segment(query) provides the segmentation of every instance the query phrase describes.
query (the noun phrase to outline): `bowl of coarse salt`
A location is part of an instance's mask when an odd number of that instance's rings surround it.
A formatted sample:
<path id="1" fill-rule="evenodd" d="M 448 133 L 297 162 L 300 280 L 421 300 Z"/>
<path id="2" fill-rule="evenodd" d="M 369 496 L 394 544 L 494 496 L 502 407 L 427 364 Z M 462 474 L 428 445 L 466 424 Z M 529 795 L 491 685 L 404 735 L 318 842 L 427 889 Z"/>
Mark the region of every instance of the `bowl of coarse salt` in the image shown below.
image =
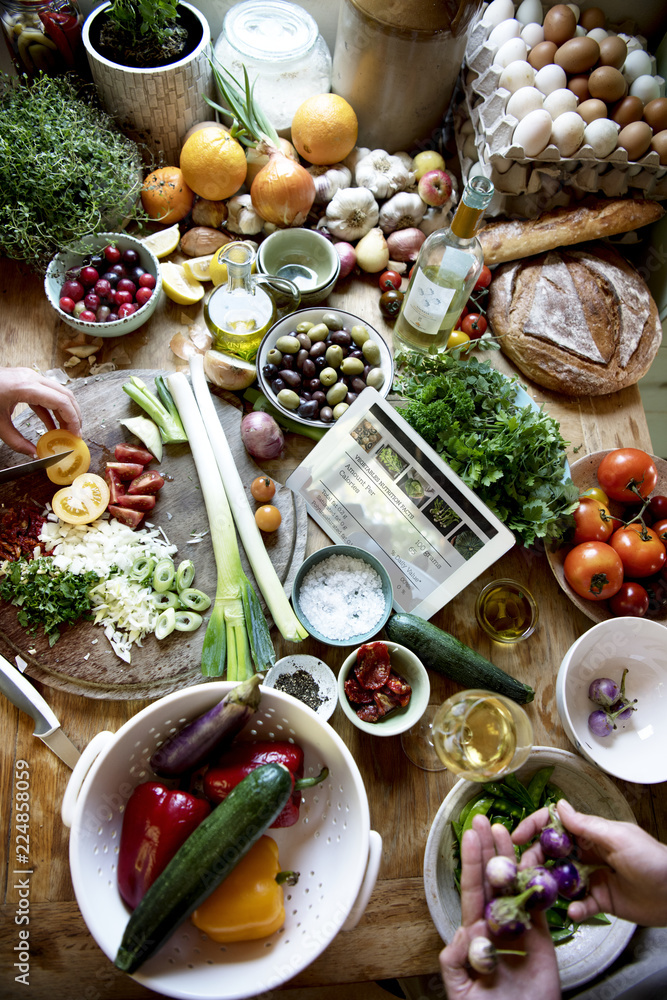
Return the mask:
<path id="1" fill-rule="evenodd" d="M 336 544 L 324 548 L 308 556 L 296 574 L 292 592 L 292 601 L 295 613 L 303 625 L 313 637 L 331 646 L 355 646 L 368 641 L 381 630 L 391 613 L 393 601 L 393 588 L 387 571 L 377 558 L 357 546 Z"/>

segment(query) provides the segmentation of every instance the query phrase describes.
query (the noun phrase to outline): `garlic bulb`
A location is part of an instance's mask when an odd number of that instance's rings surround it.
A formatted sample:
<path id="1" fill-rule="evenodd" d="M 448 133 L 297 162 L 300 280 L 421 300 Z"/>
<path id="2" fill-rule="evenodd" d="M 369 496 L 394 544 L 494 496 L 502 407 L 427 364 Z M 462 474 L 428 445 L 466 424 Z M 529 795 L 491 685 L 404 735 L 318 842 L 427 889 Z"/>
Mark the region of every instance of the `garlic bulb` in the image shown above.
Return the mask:
<path id="1" fill-rule="evenodd" d="M 363 237 L 377 224 L 379 215 L 379 208 L 374 196 L 366 187 L 352 187 L 338 190 L 332 200 L 326 207 L 326 227 L 333 236 L 344 241 L 353 242 Z"/>
<path id="2" fill-rule="evenodd" d="M 339 190 L 350 186 L 352 178 L 352 172 L 343 162 L 331 165 L 312 165 L 307 168 L 309 173 L 313 176 L 315 183 L 315 204 L 328 204 Z"/>
<path id="3" fill-rule="evenodd" d="M 232 232 L 245 235 L 255 235 L 262 231 L 265 221 L 254 208 L 250 194 L 234 195 L 227 203 L 228 212 L 227 227 Z"/>
<path id="4" fill-rule="evenodd" d="M 410 180 L 410 171 L 401 157 L 389 154 L 385 151 L 377 149 L 373 151 L 357 163 L 355 171 L 355 181 L 358 186 L 368 188 L 378 198 L 383 199 L 388 198 L 407 187 Z"/>
<path id="5" fill-rule="evenodd" d="M 451 200 L 439 207 L 428 207 L 421 221 L 417 227 L 427 236 L 436 230 L 448 227 L 451 221 L 451 211 L 450 213 Z"/>
<path id="6" fill-rule="evenodd" d="M 379 224 L 384 233 L 389 233 L 402 229 L 419 227 L 425 213 L 427 206 L 418 194 L 414 194 L 402 191 L 394 195 L 382 205 L 379 215 Z"/>
<path id="7" fill-rule="evenodd" d="M 416 186 L 416 180 L 415 171 L 413 165 L 413 157 L 405 151 L 396 151 L 393 155 L 400 159 L 407 169 L 409 177 L 405 188 L 408 189 Z"/>
<path id="8" fill-rule="evenodd" d="M 355 146 L 353 149 L 342 162 L 351 170 L 353 179 L 355 175 L 356 166 L 359 161 L 369 155 L 371 151 L 368 147 L 359 147 Z"/>

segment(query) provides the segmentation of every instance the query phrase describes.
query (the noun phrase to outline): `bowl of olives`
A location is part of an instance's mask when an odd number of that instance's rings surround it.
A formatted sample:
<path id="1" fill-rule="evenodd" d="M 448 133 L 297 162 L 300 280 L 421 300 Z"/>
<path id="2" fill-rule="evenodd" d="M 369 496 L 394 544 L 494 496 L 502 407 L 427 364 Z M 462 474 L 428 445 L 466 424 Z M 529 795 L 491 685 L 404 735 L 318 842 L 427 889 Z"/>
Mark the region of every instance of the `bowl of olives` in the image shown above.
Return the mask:
<path id="1" fill-rule="evenodd" d="M 290 314 L 273 325 L 261 343 L 256 360 L 258 380 L 264 393 L 279 411 L 299 423 L 325 428 L 331 426 L 366 387 L 371 385 L 385 398 L 391 387 L 393 376 L 393 360 L 389 349 L 379 332 L 363 319 L 344 310 L 320 308 L 305 308 Z"/>

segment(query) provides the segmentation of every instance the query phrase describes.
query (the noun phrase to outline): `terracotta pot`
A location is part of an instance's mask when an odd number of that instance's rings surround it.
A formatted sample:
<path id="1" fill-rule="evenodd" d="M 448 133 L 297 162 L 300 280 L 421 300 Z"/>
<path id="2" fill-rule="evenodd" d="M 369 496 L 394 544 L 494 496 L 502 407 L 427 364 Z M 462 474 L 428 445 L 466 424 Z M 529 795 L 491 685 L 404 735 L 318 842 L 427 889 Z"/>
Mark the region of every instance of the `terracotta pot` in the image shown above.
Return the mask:
<path id="1" fill-rule="evenodd" d="M 214 97 L 212 71 L 208 60 L 211 39 L 208 23 L 201 13 L 192 5 L 182 2 L 182 21 L 189 29 L 191 36 L 187 54 L 176 61 L 163 66 L 148 68 L 129 67 L 106 58 L 95 47 L 102 21 L 110 4 L 105 3 L 90 14 L 83 26 L 82 37 L 94 81 L 104 108 L 116 121 L 121 129 L 144 148 L 145 160 L 178 166 L 184 135 L 195 122 L 211 118 L 211 110 L 203 95 Z"/>

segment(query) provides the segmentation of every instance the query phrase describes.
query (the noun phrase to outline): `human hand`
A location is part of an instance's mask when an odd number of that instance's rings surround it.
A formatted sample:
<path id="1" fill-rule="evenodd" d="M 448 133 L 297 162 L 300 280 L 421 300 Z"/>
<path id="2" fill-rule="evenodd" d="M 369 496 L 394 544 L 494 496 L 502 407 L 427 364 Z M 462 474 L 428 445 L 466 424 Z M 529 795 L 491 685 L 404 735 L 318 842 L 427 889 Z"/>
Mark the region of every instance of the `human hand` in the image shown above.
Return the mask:
<path id="1" fill-rule="evenodd" d="M 0 368 L 0 439 L 14 450 L 36 458 L 36 447 L 16 429 L 12 422 L 12 414 L 17 404 L 26 402 L 48 430 L 56 428 L 55 415 L 59 426 L 79 437 L 81 429 L 81 410 L 71 390 L 29 368 Z"/>
<path id="2" fill-rule="evenodd" d="M 526 952 L 525 956 L 501 955 L 495 973 L 481 976 L 470 970 L 467 961 L 469 942 L 476 936 L 489 936 L 483 916 L 485 904 L 491 897 L 484 875 L 487 862 L 496 853 L 514 858 L 514 851 L 508 831 L 501 825 L 491 826 L 486 816 L 475 816 L 472 829 L 463 834 L 461 850 L 462 864 L 461 887 L 462 925 L 440 955 L 440 966 L 448 1000 L 536 1000 L 559 1000 L 561 995 L 556 957 L 544 913 L 531 914 L 532 928 L 507 947 Z"/>
<path id="3" fill-rule="evenodd" d="M 590 875 L 588 894 L 583 899 L 569 904 L 568 914 L 573 921 L 580 922 L 600 912 L 611 914 L 644 926 L 667 926 L 667 846 L 659 842 L 633 823 L 607 820 L 601 817 L 579 813 L 565 800 L 560 800 L 556 807 L 565 829 L 575 836 L 580 860 L 586 864 L 600 864 L 605 865 Z M 543 809 L 522 820 L 512 835 L 513 843 L 524 844 L 536 837 L 548 821 L 548 811 Z M 522 866 L 542 863 L 544 857 L 538 842 L 523 853 Z"/>

